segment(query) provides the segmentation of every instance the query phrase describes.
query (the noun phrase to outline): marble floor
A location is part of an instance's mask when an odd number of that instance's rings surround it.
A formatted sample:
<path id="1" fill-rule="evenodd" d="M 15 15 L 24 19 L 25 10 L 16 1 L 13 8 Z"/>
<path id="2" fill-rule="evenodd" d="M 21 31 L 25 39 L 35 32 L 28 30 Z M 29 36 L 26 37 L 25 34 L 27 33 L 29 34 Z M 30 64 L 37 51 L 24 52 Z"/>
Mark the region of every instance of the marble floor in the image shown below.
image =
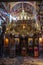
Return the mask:
<path id="1" fill-rule="evenodd" d="M 43 65 L 43 59 L 37 58 L 25 57 L 16 57 L 14 58 L 0 58 L 0 65 Z"/>

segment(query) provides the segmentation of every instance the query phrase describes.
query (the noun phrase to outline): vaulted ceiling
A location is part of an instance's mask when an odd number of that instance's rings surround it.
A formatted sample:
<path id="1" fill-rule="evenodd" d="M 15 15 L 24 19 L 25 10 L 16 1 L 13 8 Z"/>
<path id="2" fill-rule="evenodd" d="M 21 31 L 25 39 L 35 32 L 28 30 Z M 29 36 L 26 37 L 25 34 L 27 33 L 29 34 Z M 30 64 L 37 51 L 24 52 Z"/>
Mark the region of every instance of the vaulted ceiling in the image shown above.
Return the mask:
<path id="1" fill-rule="evenodd" d="M 24 10 L 24 11 L 28 13 L 29 16 L 29 14 L 32 15 L 33 13 L 33 9 L 34 11 L 35 5 L 34 6 L 35 2 L 31 3 L 33 2 L 15 2 L 15 4 L 14 2 L 12 6 L 12 3 L 9 3 L 11 7 L 10 8 L 10 12 L 12 15 L 13 16 L 19 16 L 22 11 L 23 8 Z"/>
<path id="2" fill-rule="evenodd" d="M 24 24 L 23 22 L 25 21 L 22 21 L 22 22 L 18 21 L 15 23 L 17 25 L 14 27 L 15 31 L 17 31 L 20 32 L 20 30 L 21 30 L 21 32 L 25 32 L 27 30 L 28 33 L 30 30 L 32 31 L 34 29 L 35 30 L 35 28 L 37 28 L 37 27 L 40 28 L 40 22 L 37 17 L 38 12 L 37 12 L 37 6 L 36 6 L 37 3 L 36 3 L 36 1 L 32 1 L 32 2 L 5 2 L 6 3 L 3 2 L 0 4 L 0 9 L 3 9 L 3 12 L 5 12 L 5 13 L 1 13 L 1 10 L 0 11 L 1 14 L 3 15 L 3 17 L 5 17 L 5 19 L 8 18 L 8 21 L 10 19 L 10 14 L 13 18 L 16 17 L 17 18 L 19 16 L 20 17 L 20 14 L 22 16 L 21 14 L 22 14 L 22 10 L 24 10 L 25 12 L 24 14 L 26 14 L 28 17 L 33 17 L 33 19 L 31 20 L 26 21 L 26 23 Z M 1 19 L 2 19 L 2 16 L 1 16 Z M 36 26 L 36 24 L 38 25 Z M 22 15 L 25 16 L 25 15 Z M 14 22 L 15 22 L 15 19 Z M 18 30 L 19 27 L 19 30 Z M 7 20 L 6 20 L 7 21 Z M 30 22 L 30 23 L 29 22 Z M 12 24 L 12 23 L 11 23 Z M 23 24 L 23 25 L 22 24 Z M 26 24 L 26 25 L 25 25 Z M 35 25 L 34 24 L 35 24 Z M 35 26 L 36 26 L 36 27 Z M 25 28 L 26 27 L 26 28 Z M 31 27 L 32 27 L 32 28 Z M 35 27 L 35 28 L 34 28 Z M 21 29 L 22 29 L 22 30 Z"/>

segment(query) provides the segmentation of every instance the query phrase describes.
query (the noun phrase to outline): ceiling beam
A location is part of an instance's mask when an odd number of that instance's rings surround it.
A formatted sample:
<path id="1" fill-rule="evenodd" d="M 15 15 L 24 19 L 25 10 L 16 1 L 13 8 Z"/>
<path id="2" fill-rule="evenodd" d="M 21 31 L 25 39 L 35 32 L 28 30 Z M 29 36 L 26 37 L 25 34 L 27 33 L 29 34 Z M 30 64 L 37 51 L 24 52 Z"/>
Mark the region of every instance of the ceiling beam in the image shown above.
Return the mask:
<path id="1" fill-rule="evenodd" d="M 0 17 L 4 22 L 6 21 L 1 17 L 3 16 L 0 16 Z"/>
<path id="2" fill-rule="evenodd" d="M 8 13 L 7 8 L 4 2 L 2 2 L 2 4 L 6 12 Z"/>

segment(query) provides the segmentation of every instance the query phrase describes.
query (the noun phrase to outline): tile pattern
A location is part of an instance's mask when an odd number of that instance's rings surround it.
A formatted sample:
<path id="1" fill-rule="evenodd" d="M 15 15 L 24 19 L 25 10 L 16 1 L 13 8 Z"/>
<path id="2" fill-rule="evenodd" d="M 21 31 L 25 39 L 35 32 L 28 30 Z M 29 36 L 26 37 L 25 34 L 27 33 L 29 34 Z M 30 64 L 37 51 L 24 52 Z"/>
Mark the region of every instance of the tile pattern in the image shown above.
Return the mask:
<path id="1" fill-rule="evenodd" d="M 1 58 L 0 61 L 0 65 L 43 65 L 43 59 L 32 58 L 28 57 L 17 57 L 13 58 Z"/>

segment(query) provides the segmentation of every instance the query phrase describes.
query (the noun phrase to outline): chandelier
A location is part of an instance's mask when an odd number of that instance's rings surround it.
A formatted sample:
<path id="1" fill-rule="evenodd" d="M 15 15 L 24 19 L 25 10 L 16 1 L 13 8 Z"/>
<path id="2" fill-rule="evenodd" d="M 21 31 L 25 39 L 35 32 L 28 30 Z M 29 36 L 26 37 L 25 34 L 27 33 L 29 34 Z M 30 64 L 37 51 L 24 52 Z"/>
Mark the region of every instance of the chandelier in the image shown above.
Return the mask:
<path id="1" fill-rule="evenodd" d="M 29 14 L 24 11 L 23 2 L 22 4 L 22 12 L 20 14 L 17 18 L 19 20 L 29 20 L 30 17 L 26 14 Z"/>

